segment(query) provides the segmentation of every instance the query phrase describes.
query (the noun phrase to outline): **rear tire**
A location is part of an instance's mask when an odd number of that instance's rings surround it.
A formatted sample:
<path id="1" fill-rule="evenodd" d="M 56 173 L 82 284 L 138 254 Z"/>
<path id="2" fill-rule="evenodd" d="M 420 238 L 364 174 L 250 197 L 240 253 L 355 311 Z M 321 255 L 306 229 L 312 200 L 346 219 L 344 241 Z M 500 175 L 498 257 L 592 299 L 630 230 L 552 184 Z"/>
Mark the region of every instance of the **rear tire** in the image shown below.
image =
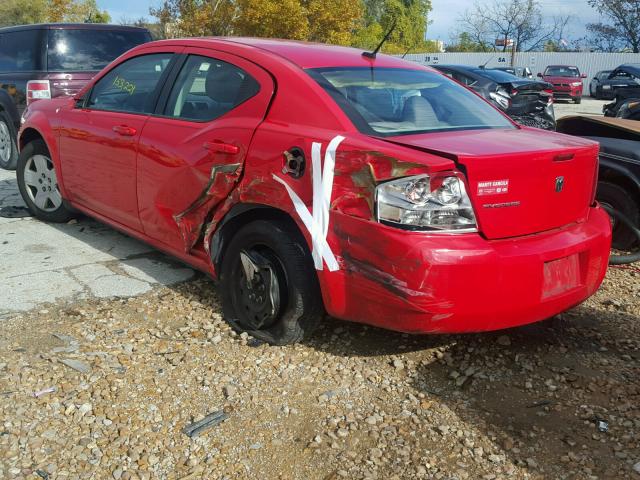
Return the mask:
<path id="1" fill-rule="evenodd" d="M 304 239 L 296 229 L 281 221 L 256 220 L 244 226 L 235 234 L 223 256 L 220 274 L 220 286 L 224 317 L 234 329 L 245 332 L 272 345 L 283 345 L 297 343 L 310 335 L 324 317 L 324 308 L 317 276 L 309 250 Z"/>
<path id="2" fill-rule="evenodd" d="M 15 170 L 16 168 L 18 157 L 18 151 L 16 141 L 15 129 L 11 120 L 5 111 L 0 111 L 0 168 L 8 170 Z"/>
<path id="3" fill-rule="evenodd" d="M 47 147 L 43 140 L 34 140 L 23 148 L 18 159 L 16 176 L 21 195 L 31 213 L 36 217 L 47 222 L 60 223 L 65 223 L 74 217 L 73 212 L 65 206 L 59 191 L 56 172 Z"/>
<path id="4" fill-rule="evenodd" d="M 597 198 L 600 203 L 607 205 L 623 214 L 638 226 L 640 223 L 640 207 L 629 192 L 620 186 L 616 184 L 604 181 L 598 182 Z M 614 221 L 613 226 L 613 236 L 612 247 L 621 250 L 628 250 L 633 246 L 636 240 L 636 236 L 625 225 L 618 221 Z"/>

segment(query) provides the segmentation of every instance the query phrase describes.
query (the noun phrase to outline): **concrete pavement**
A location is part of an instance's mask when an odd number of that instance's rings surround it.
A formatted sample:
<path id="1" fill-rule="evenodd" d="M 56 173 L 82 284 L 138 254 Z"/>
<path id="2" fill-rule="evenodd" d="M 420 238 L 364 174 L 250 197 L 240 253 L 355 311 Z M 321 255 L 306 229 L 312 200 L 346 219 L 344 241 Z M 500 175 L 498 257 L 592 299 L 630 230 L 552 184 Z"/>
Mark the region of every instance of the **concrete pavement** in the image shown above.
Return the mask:
<path id="1" fill-rule="evenodd" d="M 138 295 L 148 291 L 158 284 L 169 285 L 190 279 L 196 272 L 148 246 L 84 216 L 67 224 L 48 224 L 29 217 L 19 193 L 14 172 L 0 170 L 0 319 L 21 311 L 29 310 L 50 302 L 67 301 L 90 298 L 127 297 Z"/>

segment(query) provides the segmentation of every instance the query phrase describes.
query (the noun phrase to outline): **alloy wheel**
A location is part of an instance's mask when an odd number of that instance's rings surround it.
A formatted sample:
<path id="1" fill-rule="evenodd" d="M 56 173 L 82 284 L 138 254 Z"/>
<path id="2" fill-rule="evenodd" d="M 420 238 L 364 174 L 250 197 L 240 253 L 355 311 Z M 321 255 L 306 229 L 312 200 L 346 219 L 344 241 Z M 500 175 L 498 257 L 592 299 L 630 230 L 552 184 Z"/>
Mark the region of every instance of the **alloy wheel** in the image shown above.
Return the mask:
<path id="1" fill-rule="evenodd" d="M 9 128 L 5 121 L 0 120 L 0 159 L 3 163 L 7 163 L 10 161 L 13 151 L 13 144 Z"/>
<path id="2" fill-rule="evenodd" d="M 62 198 L 59 191 L 57 179 L 54 166 L 50 158 L 39 154 L 33 156 L 26 161 L 24 172 L 24 181 L 30 200 L 34 203 L 36 207 L 45 212 L 52 212 L 57 210 L 62 204 Z"/>

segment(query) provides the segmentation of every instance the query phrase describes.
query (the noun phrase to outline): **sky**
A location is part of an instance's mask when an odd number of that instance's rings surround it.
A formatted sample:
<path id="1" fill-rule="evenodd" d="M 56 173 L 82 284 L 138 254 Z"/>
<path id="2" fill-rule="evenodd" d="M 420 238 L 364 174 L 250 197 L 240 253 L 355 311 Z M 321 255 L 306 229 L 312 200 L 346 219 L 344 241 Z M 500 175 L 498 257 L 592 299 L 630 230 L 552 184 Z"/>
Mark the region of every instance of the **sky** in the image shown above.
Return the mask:
<path id="1" fill-rule="evenodd" d="M 571 15 L 571 20 L 567 30 L 567 39 L 574 39 L 586 36 L 585 24 L 599 21 L 599 14 L 588 5 L 587 0 L 539 0 L 544 14 L 550 17 Z M 431 0 L 433 9 L 430 16 L 431 23 L 428 28 L 427 37 L 431 39 L 439 39 L 446 42 L 450 40 L 452 33 L 457 29 L 456 21 L 463 12 L 473 6 L 474 2 L 470 0 Z"/>
<path id="2" fill-rule="evenodd" d="M 568 39 L 573 39 L 585 36 L 585 27 L 587 23 L 598 21 L 598 14 L 587 4 L 587 0 L 539 0 L 543 7 L 543 11 L 550 16 L 572 15 L 572 19 L 567 32 Z M 432 0 L 433 9 L 430 16 L 431 24 L 428 28 L 428 38 L 449 41 L 452 33 L 456 28 L 456 20 L 465 10 L 473 5 L 473 0 Z M 136 19 L 142 17 L 149 17 L 149 7 L 159 5 L 161 0 L 98 0 L 98 5 L 102 8 L 108 10 L 114 22 L 118 22 L 123 17 L 130 19 Z"/>

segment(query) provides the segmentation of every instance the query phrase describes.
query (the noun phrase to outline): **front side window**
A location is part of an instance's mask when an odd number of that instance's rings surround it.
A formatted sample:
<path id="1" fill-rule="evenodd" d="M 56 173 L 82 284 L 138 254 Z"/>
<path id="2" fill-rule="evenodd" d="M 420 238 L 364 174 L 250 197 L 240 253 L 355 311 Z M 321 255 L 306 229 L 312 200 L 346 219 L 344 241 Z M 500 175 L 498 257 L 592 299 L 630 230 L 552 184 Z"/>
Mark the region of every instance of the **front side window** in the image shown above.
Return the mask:
<path id="1" fill-rule="evenodd" d="M 136 113 L 153 113 L 156 89 L 163 74 L 171 61 L 172 53 L 163 53 L 139 56 L 126 61 L 113 69 L 96 83 L 92 91 L 87 107 L 91 109 Z"/>
<path id="2" fill-rule="evenodd" d="M 143 30 L 113 30 L 91 29 L 51 29 L 48 34 L 48 71 L 93 71 L 100 70 L 125 52 L 136 46 L 151 40 L 149 33 Z"/>
<path id="3" fill-rule="evenodd" d="M 240 68 L 223 61 L 207 57 L 191 55 L 182 68 L 169 97 L 164 115 L 171 117 L 194 121 L 211 121 L 223 115 L 258 93 L 259 85 L 257 81 Z"/>
<path id="4" fill-rule="evenodd" d="M 516 128 L 511 122 L 495 109 L 476 95 L 443 75 L 431 71 L 391 68 L 376 68 L 339 67 L 306 70 L 332 97 L 361 132 L 373 135 L 386 136 L 457 130 L 501 128 L 509 129 Z"/>
<path id="5" fill-rule="evenodd" d="M 574 67 L 556 66 L 551 66 L 546 69 L 544 74 L 545 76 L 562 77 L 572 77 L 576 78 L 581 76 L 578 68 Z"/>
<path id="6" fill-rule="evenodd" d="M 43 30 L 33 29 L 28 30 L 9 32 L 0 34 L 0 72 L 18 72 L 43 70 L 42 60 L 44 49 L 42 46 L 42 40 Z"/>

